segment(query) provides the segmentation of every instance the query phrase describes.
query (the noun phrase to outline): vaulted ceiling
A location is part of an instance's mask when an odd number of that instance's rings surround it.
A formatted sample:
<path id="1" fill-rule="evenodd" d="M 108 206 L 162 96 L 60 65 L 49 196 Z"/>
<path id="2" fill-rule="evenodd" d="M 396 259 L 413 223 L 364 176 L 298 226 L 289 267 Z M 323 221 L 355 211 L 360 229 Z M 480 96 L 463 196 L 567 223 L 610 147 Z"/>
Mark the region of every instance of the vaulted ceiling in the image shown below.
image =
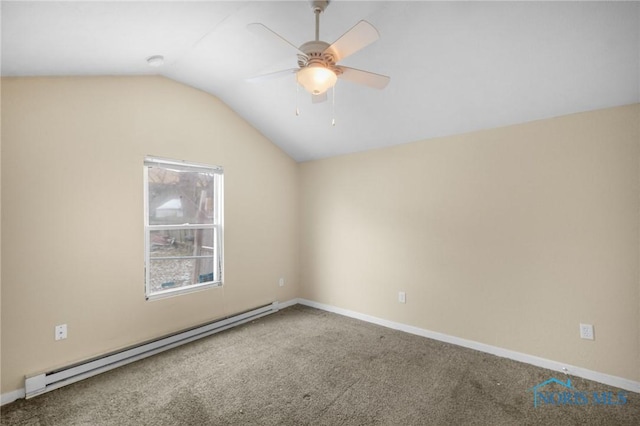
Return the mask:
<path id="1" fill-rule="evenodd" d="M 381 39 L 344 60 L 341 64 L 391 76 L 391 83 L 382 91 L 340 80 L 327 102 L 312 104 L 308 93 L 298 90 L 294 74 L 258 83 L 247 82 L 248 77 L 297 66 L 297 58 L 273 40 L 261 38 L 247 30 L 248 23 L 261 22 L 297 46 L 314 38 L 315 17 L 308 1 L 97 2 L 2 1 L 2 76 L 119 75 L 159 74 L 217 96 L 294 159 L 304 161 L 431 138 L 502 126 L 640 101 L 640 2 L 453 2 L 349 1 L 333 0 L 320 18 L 320 39 L 331 43 L 363 18 L 377 27 Z M 163 55 L 166 61 L 158 68 L 148 66 L 146 59 L 152 55 Z"/>

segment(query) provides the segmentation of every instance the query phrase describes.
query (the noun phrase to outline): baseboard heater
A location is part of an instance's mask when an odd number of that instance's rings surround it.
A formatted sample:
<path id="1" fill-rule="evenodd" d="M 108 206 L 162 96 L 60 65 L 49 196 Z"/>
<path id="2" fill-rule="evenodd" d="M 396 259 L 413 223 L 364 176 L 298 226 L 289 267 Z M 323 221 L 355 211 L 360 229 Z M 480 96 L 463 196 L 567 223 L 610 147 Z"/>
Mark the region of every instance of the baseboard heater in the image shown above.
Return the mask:
<path id="1" fill-rule="evenodd" d="M 185 331 L 113 353 L 49 372 L 27 377 L 25 381 L 25 391 L 27 399 L 110 370 L 196 340 L 273 313 L 278 312 L 278 301 L 259 308 Z"/>

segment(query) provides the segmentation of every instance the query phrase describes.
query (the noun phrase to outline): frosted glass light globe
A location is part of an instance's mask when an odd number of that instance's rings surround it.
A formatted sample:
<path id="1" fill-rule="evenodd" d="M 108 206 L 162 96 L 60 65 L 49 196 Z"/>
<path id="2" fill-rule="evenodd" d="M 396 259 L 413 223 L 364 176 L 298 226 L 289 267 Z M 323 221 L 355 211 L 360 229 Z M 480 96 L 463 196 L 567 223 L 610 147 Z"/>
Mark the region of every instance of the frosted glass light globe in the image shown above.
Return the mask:
<path id="1" fill-rule="evenodd" d="M 336 84 L 337 80 L 336 74 L 331 70 L 320 65 L 310 65 L 299 70 L 296 75 L 297 81 L 305 90 L 314 95 L 319 95 L 325 92 Z"/>

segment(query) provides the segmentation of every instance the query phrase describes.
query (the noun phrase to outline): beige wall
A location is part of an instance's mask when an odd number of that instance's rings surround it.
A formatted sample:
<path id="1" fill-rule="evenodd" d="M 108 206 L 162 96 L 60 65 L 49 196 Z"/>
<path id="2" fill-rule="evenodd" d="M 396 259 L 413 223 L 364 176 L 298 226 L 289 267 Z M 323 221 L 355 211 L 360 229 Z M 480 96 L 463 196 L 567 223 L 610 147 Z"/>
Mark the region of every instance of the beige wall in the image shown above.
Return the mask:
<path id="1" fill-rule="evenodd" d="M 2 261 L 2 243 L 1 245 L 2 238 L 1 234 L 2 226 L 2 187 L 1 180 L 2 172 L 1 174 L 2 154 L 2 139 L 1 135 L 2 123 L 0 119 L 0 382 L 2 375 L 2 333 L 1 320 L 2 292 L 2 273 L 1 269 Z M 2 86 L 0 82 L 0 100 L 1 100 Z M 1 116 L 2 106 L 2 102 L 0 101 L 0 118 Z M 1 391 L 1 385 L 0 388 Z"/>
<path id="2" fill-rule="evenodd" d="M 24 387 L 24 376 L 67 364 L 277 300 L 290 300 L 298 295 L 298 215 L 297 164 L 216 98 L 161 77 L 125 77 L 121 78 L 10 78 L 2 80 L 2 255 L 2 394 Z M 143 272 L 143 157 L 147 154 L 219 165 L 225 168 L 225 286 L 215 289 L 150 302 L 144 301 Z M 54 325 L 68 323 L 69 339 L 54 342 Z M 286 277 L 286 286 L 278 287 L 278 277 Z"/>
<path id="3" fill-rule="evenodd" d="M 31 78 L 2 80 L 1 178 L 2 282 L 2 394 L 23 387 L 24 376 L 74 362 L 276 300 L 284 301 L 298 296 L 403 323 L 640 381 L 640 105 L 622 107 L 405 145 L 298 165 L 213 96 L 158 77 L 93 78 Z M 143 300 L 142 161 L 146 154 L 222 165 L 225 169 L 225 287 L 151 302 Z M 596 341 L 578 339 L 578 322 L 595 324 Z M 68 323 L 69 339 L 54 342 L 54 324 Z M 397 303 L 397 291 L 407 291 L 407 304 Z M 277 287 L 278 277 L 286 277 L 286 287 Z"/>
<path id="4" fill-rule="evenodd" d="M 315 301 L 435 331 L 634 380 L 640 380 L 640 300 L 639 105 L 633 105 L 427 141 L 301 164 L 301 296 Z M 580 340 L 578 330 L 580 322 L 595 324 L 595 341 Z M 397 291 L 407 291 L 407 304 L 397 303 Z"/>

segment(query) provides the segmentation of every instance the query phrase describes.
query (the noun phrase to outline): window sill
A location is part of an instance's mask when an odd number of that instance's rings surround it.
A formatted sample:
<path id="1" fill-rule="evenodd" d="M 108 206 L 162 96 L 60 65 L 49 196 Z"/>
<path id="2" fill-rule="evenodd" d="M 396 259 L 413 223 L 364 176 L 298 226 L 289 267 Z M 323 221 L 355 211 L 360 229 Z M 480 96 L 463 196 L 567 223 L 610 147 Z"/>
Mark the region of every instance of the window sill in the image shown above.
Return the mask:
<path id="1" fill-rule="evenodd" d="M 200 291 L 212 288 L 218 287 L 222 287 L 222 282 L 211 282 L 205 283 L 192 285 L 187 287 L 183 287 L 161 291 L 146 296 L 146 301 L 152 301 L 166 298 L 181 295 Z"/>

